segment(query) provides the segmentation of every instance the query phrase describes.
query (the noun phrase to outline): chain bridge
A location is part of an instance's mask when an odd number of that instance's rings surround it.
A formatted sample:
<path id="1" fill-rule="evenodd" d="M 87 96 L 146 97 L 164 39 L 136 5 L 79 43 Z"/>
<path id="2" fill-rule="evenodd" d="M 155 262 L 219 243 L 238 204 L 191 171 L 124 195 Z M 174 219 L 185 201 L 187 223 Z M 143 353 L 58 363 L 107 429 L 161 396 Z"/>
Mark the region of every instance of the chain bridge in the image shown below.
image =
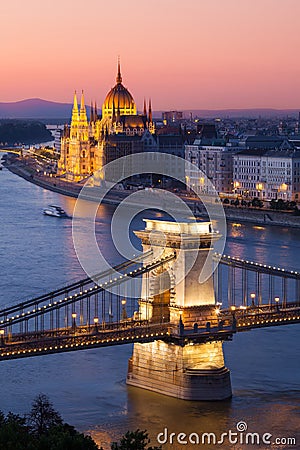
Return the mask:
<path id="1" fill-rule="evenodd" d="M 123 262 L 112 268 L 32 299 L 5 308 L 0 311 L 0 360 L 14 359 L 93 348 L 134 343 L 134 351 L 129 363 L 127 383 L 182 398 L 193 399 L 221 399 L 231 396 L 230 379 L 223 360 L 222 341 L 231 340 L 236 333 L 259 328 L 300 323 L 300 272 L 215 253 L 210 261 L 214 268 L 213 275 L 201 285 L 198 281 L 199 273 L 218 235 L 208 227 L 209 222 L 199 222 L 196 228 L 187 223 L 182 227 L 175 223 L 147 220 L 145 230 L 136 232 L 143 244 L 143 253 L 132 260 Z M 173 379 L 166 375 L 165 382 L 158 378 L 166 368 L 166 362 L 171 368 Z M 153 240 L 153 233 L 162 231 L 162 224 L 168 224 L 163 230 L 167 238 L 162 244 L 160 233 Z M 185 269 L 189 256 L 196 251 L 195 261 L 191 268 Z M 216 394 L 207 391 L 208 379 L 213 379 Z M 199 378 L 196 390 L 191 388 Z M 182 378 L 174 381 L 175 375 Z"/>

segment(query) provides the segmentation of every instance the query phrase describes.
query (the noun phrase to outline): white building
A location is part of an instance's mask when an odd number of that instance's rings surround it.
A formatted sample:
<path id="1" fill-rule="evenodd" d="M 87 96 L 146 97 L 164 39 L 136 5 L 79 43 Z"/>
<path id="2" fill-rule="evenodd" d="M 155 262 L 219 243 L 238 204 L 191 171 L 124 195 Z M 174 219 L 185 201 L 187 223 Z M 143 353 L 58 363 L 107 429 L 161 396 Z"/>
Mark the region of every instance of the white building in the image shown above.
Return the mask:
<path id="1" fill-rule="evenodd" d="M 257 197 L 263 200 L 281 199 L 291 201 L 300 201 L 300 151 L 291 147 L 289 148 L 277 150 L 253 149 L 246 150 L 234 156 L 234 168 L 233 179 L 235 192 L 246 198 L 252 198 Z"/>
<path id="2" fill-rule="evenodd" d="M 218 193 L 232 193 L 233 189 L 233 155 L 238 151 L 238 147 L 225 144 L 224 140 L 217 139 L 211 142 L 210 145 L 205 145 L 203 140 L 198 140 L 196 139 L 192 145 L 185 145 L 185 159 L 194 165 L 203 172 L 213 185 Z M 204 176 L 199 178 L 199 171 L 188 168 L 186 170 L 186 175 L 187 185 L 198 193 L 211 193 L 207 184 Z"/>
<path id="3" fill-rule="evenodd" d="M 64 129 L 63 131 L 63 126 L 57 126 L 53 133 L 54 135 L 54 144 L 55 150 L 59 155 L 61 152 L 61 139 L 63 135 Z"/>

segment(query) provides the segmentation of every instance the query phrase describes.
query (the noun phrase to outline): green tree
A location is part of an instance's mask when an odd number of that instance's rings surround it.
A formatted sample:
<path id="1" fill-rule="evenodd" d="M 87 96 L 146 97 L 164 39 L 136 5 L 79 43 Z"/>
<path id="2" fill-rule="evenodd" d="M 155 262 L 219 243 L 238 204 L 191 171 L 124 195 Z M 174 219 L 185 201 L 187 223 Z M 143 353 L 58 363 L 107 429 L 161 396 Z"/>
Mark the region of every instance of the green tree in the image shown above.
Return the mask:
<path id="1" fill-rule="evenodd" d="M 52 404 L 47 396 L 43 394 L 39 394 L 33 401 L 31 410 L 29 414 L 28 421 L 32 431 L 39 436 L 46 433 L 50 428 L 64 424 L 60 415 L 54 408 Z"/>
<path id="2" fill-rule="evenodd" d="M 73 427 L 67 424 L 64 424 L 59 426 L 53 427 L 45 434 L 40 436 L 38 440 L 36 450 L 99 450 L 99 448 L 90 436 L 85 436 L 84 434 L 80 433 Z"/>
<path id="3" fill-rule="evenodd" d="M 132 432 L 128 431 L 121 439 L 119 443 L 113 442 L 111 446 L 111 450 L 159 450 L 163 447 L 146 447 L 150 442 L 150 440 L 146 431 L 147 430 L 141 430 L 137 429 L 136 431 Z"/>
<path id="4" fill-rule="evenodd" d="M 78 432 L 75 428 L 69 425 L 61 422 L 61 418 L 59 414 L 54 409 L 46 396 L 39 396 L 34 401 L 32 409 L 35 413 L 38 409 L 38 413 L 33 416 L 39 418 L 36 423 L 40 424 L 40 415 L 44 417 L 42 421 L 43 425 L 40 429 L 44 429 L 42 433 L 38 435 L 36 426 L 32 426 L 32 416 L 24 417 L 10 413 L 5 416 L 0 410 L 0 450 L 99 450 L 97 444 L 93 441 L 91 437 Z M 58 422 L 62 423 L 56 425 L 50 425 Z"/>
<path id="5" fill-rule="evenodd" d="M 257 208 L 257 207 L 261 208 L 263 207 L 263 203 L 262 200 L 258 199 L 260 198 L 255 197 L 252 201 L 252 206 Z"/>
<path id="6" fill-rule="evenodd" d="M 284 200 L 280 199 L 278 199 L 277 204 L 277 209 L 281 210 L 285 210 L 286 208 L 286 204 Z"/>
<path id="7" fill-rule="evenodd" d="M 0 414 L 0 449 L 11 450 L 35 450 L 34 444 L 34 440 L 30 433 L 29 427 L 27 426 L 25 418 L 18 415 L 12 413 L 8 413 L 6 418 L 2 412 Z"/>
<path id="8" fill-rule="evenodd" d="M 287 209 L 290 210 L 295 210 L 297 206 L 296 202 L 294 201 L 287 201 Z"/>

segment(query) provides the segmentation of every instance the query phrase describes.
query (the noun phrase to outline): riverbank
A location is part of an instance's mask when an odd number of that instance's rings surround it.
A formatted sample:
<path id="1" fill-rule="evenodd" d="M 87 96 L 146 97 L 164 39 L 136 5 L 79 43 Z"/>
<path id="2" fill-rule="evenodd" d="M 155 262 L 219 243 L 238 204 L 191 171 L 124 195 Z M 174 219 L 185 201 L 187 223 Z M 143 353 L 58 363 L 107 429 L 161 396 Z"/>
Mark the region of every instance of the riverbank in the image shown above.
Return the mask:
<path id="1" fill-rule="evenodd" d="M 268 225 L 286 227 L 300 228 L 300 216 L 293 215 L 293 212 L 281 212 L 272 210 L 236 207 L 224 205 L 224 209 L 227 220 L 231 222 L 242 222 L 251 223 L 257 225 Z M 8 158 L 4 164 L 8 170 L 34 184 L 57 193 L 75 198 L 77 198 L 85 183 L 79 183 L 69 182 L 59 178 L 46 176 L 41 173 L 37 173 L 31 165 L 27 165 L 21 160 L 13 158 L 13 159 Z M 107 204 L 118 205 L 133 192 L 131 191 L 111 190 L 101 201 Z M 181 196 L 197 217 L 207 218 L 208 214 L 204 208 L 199 207 L 199 202 L 195 199 L 189 197 Z M 91 201 L 99 201 L 100 190 L 96 187 L 89 188 L 89 194 L 84 197 Z"/>
<path id="2" fill-rule="evenodd" d="M 280 212 L 276 211 L 264 210 L 251 209 L 247 208 L 231 207 L 224 205 L 224 209 L 227 221 L 235 223 L 240 223 L 238 222 L 246 223 L 250 223 L 256 225 L 265 226 L 269 225 L 274 226 L 285 227 L 300 228 L 300 216 L 293 215 L 293 212 Z M 199 214 L 196 210 L 195 217 L 208 217 L 207 213 L 203 211 L 199 212 Z"/>

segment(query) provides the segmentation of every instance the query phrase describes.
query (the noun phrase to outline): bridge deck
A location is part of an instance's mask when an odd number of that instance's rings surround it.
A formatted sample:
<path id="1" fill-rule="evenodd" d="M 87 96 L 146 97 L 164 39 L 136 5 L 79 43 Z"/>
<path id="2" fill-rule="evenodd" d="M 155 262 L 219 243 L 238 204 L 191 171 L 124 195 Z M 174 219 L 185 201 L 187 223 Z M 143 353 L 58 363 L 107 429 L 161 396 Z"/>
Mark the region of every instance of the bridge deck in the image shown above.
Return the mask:
<path id="1" fill-rule="evenodd" d="M 165 304 L 156 299 L 156 309 L 162 312 L 155 324 L 147 320 L 142 320 L 137 310 L 139 306 L 137 297 L 125 297 L 119 288 L 126 282 L 131 285 L 132 280 L 167 263 L 175 258 L 175 253 L 150 262 L 146 262 L 152 251 L 132 261 L 127 261 L 96 275 L 96 279 L 86 278 L 41 296 L 0 310 L 0 361 L 84 349 L 134 343 L 143 343 L 160 340 L 182 345 L 190 342 L 199 343 L 230 340 L 235 333 L 266 327 L 300 323 L 300 273 L 225 256 L 221 257 L 221 262 L 229 271 L 227 288 L 220 289 L 221 293 L 228 292 L 229 309 L 219 308 L 220 303 L 216 305 L 218 315 L 211 323 L 207 322 L 204 315 L 195 328 L 184 328 L 184 324 L 170 323 L 164 314 L 169 303 Z M 242 290 L 237 291 L 234 270 L 242 268 L 241 280 Z M 273 296 L 276 287 L 278 293 L 280 285 L 273 283 L 273 275 L 281 279 L 281 299 Z M 263 290 L 261 274 L 267 275 L 268 290 Z M 252 305 L 248 305 L 249 288 L 256 293 L 252 299 Z M 142 299 L 145 306 L 152 307 L 153 298 Z M 248 271 L 255 274 L 254 283 L 245 275 Z M 287 289 L 287 279 L 291 279 L 295 289 Z M 106 287 L 117 286 L 116 293 L 111 293 Z M 288 301 L 288 293 L 291 297 L 294 301 Z"/>
<path id="2" fill-rule="evenodd" d="M 290 306 L 281 310 L 265 307 L 259 308 L 249 308 L 249 311 L 243 311 L 221 310 L 219 315 L 220 321 L 209 328 L 205 327 L 200 328 L 196 331 L 192 329 L 181 329 L 175 324 L 168 323 L 152 324 L 147 321 L 138 321 L 134 323 L 130 320 L 119 323 L 104 324 L 100 326 L 65 328 L 27 333 L 17 333 L 11 336 L 1 336 L 0 351 L 0 361 L 56 353 L 93 348 L 129 344 L 151 342 L 157 340 L 163 340 L 183 345 L 189 342 L 200 343 L 230 340 L 235 333 L 259 328 L 300 323 L 300 306 Z"/>

